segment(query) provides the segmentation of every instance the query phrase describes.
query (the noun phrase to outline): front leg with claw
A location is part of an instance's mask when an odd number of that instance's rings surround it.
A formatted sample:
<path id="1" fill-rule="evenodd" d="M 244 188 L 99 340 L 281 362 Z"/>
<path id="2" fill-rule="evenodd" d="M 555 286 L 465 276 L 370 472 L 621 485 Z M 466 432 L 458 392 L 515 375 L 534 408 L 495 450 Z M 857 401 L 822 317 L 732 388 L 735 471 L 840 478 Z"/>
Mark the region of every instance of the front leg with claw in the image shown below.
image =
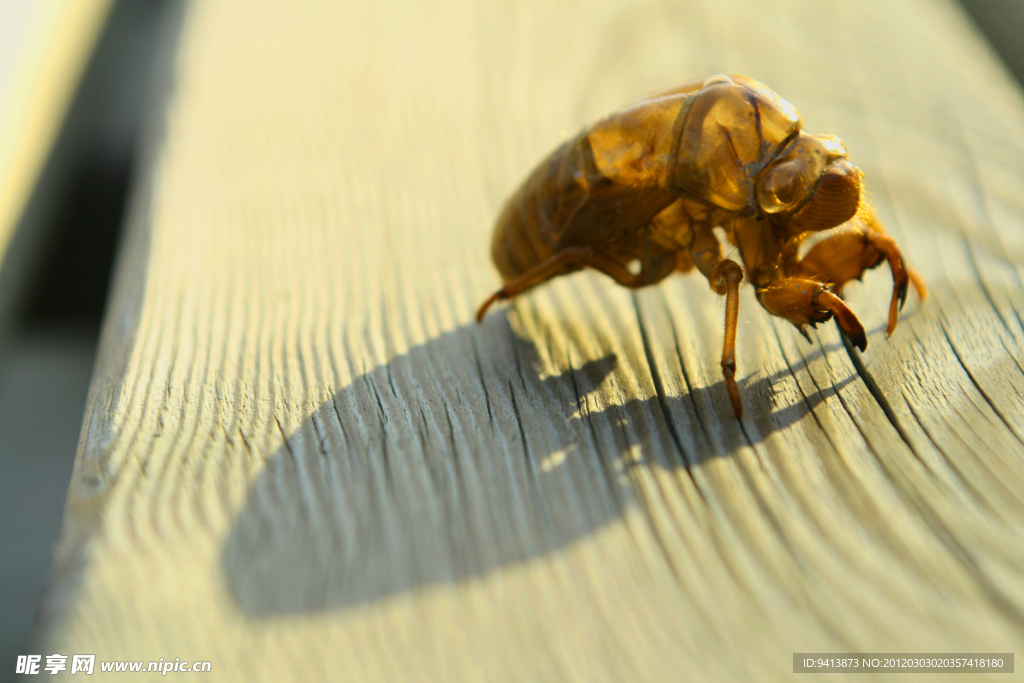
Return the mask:
<path id="1" fill-rule="evenodd" d="M 831 231 L 830 235 L 811 248 L 802 259 L 796 260 L 796 249 L 787 245 L 782 256 L 790 262 L 785 265 L 790 272 L 798 270 L 830 283 L 834 292 L 839 293 L 848 281 L 860 278 L 865 270 L 876 267 L 884 260 L 888 262 L 893 278 L 893 293 L 889 305 L 887 335 L 891 336 L 895 330 L 899 313 L 906 299 L 908 284 L 912 284 L 922 302 L 927 296 L 927 290 L 919 276 L 905 265 L 902 255 L 895 241 L 883 231 L 872 209 L 866 208 L 851 221 Z"/>
<path id="2" fill-rule="evenodd" d="M 852 310 L 823 283 L 809 279 L 792 277 L 780 279 L 757 289 L 757 297 L 762 306 L 771 313 L 789 320 L 806 336 L 805 325 L 814 326 L 835 317 L 840 328 L 861 351 L 866 350 L 867 340 L 864 328 Z"/>

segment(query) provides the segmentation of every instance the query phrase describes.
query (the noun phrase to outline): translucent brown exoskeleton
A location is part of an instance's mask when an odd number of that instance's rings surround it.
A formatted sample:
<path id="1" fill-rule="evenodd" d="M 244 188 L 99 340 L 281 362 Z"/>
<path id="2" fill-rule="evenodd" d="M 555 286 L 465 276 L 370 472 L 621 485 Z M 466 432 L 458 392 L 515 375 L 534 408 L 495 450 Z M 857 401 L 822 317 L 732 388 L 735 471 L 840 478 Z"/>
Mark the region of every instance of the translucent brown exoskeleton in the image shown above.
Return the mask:
<path id="1" fill-rule="evenodd" d="M 898 247 L 861 196 L 861 171 L 849 161 L 847 150 L 837 136 L 806 134 L 796 109 L 763 84 L 741 75 L 718 75 L 681 84 L 608 115 L 556 148 L 528 177 L 508 201 L 496 223 L 491 254 L 505 285 L 484 302 L 476 315 L 479 322 L 495 300 L 511 298 L 554 277 L 591 267 L 632 289 L 655 284 L 674 271 L 700 270 L 714 291 L 726 297 L 724 348 L 721 363 L 730 399 L 737 416 L 742 416 L 742 402 L 735 378 L 735 350 L 740 282 L 746 277 L 754 287 L 758 301 L 768 312 L 791 321 L 806 338 L 806 327 L 835 318 L 840 328 L 861 351 L 868 345 L 862 324 L 841 298 L 843 285 L 887 260 L 895 282 L 888 315 L 888 335 L 892 334 L 911 282 L 922 300 L 928 295 L 921 279 L 906 267 Z M 724 256 L 714 228 L 722 228 L 728 242 L 738 248 L 742 265 Z"/>

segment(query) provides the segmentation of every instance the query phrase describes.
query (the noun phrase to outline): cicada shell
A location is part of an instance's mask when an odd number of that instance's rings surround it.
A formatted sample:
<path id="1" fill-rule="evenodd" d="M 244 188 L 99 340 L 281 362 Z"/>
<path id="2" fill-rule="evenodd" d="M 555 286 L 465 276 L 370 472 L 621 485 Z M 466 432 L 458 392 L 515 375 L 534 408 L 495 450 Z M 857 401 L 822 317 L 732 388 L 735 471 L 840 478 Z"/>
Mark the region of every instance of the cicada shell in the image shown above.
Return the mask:
<path id="1" fill-rule="evenodd" d="M 787 319 L 807 337 L 806 328 L 834 318 L 843 332 L 863 351 L 868 344 L 862 323 L 841 298 L 843 285 L 886 260 L 895 281 L 887 321 L 891 336 L 911 282 L 923 300 L 927 293 L 919 277 L 907 268 L 897 246 L 862 197 L 862 172 L 850 162 L 846 147 L 835 135 L 806 133 L 796 108 L 761 83 L 741 75 L 720 75 L 688 82 L 658 93 L 604 117 L 555 149 L 527 178 L 507 202 L 496 224 L 491 254 L 505 284 L 478 309 L 478 321 L 495 301 L 515 296 L 554 277 L 586 268 L 596 269 L 628 288 L 653 285 L 675 271 L 699 270 L 715 292 L 726 297 L 725 338 L 721 366 L 735 414 L 742 415 L 742 402 L 736 383 L 735 343 L 740 285 L 745 278 L 755 289 L 757 300 L 771 314 Z M 725 258 L 714 228 L 721 227 L 728 242 L 738 249 L 741 263 Z"/>

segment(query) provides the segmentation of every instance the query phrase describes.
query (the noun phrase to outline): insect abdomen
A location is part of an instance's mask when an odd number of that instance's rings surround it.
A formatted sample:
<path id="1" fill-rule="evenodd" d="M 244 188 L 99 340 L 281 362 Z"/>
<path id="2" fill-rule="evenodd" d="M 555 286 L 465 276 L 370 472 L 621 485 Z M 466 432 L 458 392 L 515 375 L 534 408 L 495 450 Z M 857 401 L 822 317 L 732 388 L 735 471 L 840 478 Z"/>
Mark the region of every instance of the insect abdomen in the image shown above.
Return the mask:
<path id="1" fill-rule="evenodd" d="M 593 179 L 596 169 L 585 169 L 585 158 L 589 156 L 593 167 L 586 130 L 554 149 L 548 158 L 537 167 L 507 202 L 497 222 L 492 241 L 492 257 L 505 282 L 514 278 L 554 255 L 564 230 L 578 209 L 586 203 L 589 195 L 586 182 Z"/>

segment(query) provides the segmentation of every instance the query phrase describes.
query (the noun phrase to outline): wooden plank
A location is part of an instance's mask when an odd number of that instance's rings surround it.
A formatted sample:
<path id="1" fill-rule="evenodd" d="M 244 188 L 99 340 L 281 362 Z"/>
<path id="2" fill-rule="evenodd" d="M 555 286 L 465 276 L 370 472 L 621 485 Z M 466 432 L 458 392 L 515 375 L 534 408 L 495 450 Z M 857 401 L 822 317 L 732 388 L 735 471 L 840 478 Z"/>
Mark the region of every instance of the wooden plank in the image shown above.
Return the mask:
<path id="1" fill-rule="evenodd" d="M 189 5 L 150 178 L 140 186 L 103 339 L 39 635 L 40 652 L 95 652 L 100 660 L 208 659 L 223 680 L 679 680 L 789 680 L 793 652 L 1013 652 L 1024 642 L 1024 444 L 1024 327 L 1024 100 L 953 3 L 722 0 L 712 12 L 695 0 L 675 4 L 498 2 L 260 4 L 206 0 Z M 925 306 L 911 299 L 892 340 L 883 335 L 891 278 L 880 268 L 847 292 L 871 333 L 866 354 L 846 349 L 832 326 L 819 328 L 810 345 L 743 292 L 738 358 L 748 417 L 734 419 L 718 369 L 723 305 L 694 274 L 633 294 L 589 272 L 559 279 L 474 326 L 473 309 L 498 281 L 487 259 L 490 226 L 505 197 L 544 153 L 578 126 L 643 93 L 685 78 L 719 72 L 752 74 L 795 103 L 811 130 L 840 133 L 865 175 L 880 215 L 933 292 Z"/>
<path id="2" fill-rule="evenodd" d="M 53 148 L 71 100 L 111 5 L 111 0 L 0 0 L 0 189 L 0 332 L 23 278 L 38 229 L 36 224 L 45 208 L 37 207 L 34 215 L 29 210 L 29 200 Z"/>

